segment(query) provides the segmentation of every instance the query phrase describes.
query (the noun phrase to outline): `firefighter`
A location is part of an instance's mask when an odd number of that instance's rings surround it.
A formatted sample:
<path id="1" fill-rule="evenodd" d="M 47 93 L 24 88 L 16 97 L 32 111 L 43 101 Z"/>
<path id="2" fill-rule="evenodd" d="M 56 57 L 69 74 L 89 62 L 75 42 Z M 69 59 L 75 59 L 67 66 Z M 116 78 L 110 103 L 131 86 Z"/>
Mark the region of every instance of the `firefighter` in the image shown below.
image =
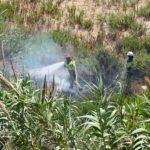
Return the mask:
<path id="1" fill-rule="evenodd" d="M 126 77 L 127 75 L 126 82 L 126 86 L 125 91 L 126 95 L 128 95 L 132 93 L 132 87 L 131 89 L 133 74 L 134 60 L 134 56 L 133 52 L 129 51 L 127 54 L 127 58 L 126 73 Z"/>
<path id="2" fill-rule="evenodd" d="M 75 85 L 79 85 L 77 81 L 77 73 L 76 66 L 75 62 L 70 54 L 69 53 L 66 57 L 66 62 L 64 66 L 66 67 L 64 68 L 67 68 L 70 75 L 70 88 L 73 88 L 75 83 Z"/>

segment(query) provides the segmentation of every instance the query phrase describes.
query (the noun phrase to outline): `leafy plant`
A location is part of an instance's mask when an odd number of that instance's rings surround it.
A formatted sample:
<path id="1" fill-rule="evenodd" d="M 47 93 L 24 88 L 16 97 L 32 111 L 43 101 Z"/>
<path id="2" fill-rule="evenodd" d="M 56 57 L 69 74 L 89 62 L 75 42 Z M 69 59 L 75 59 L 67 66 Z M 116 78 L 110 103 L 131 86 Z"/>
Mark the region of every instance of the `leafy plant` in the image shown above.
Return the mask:
<path id="1" fill-rule="evenodd" d="M 93 84 L 87 83 L 90 97 L 83 96 L 81 101 L 73 100 L 75 99 L 68 97 L 64 92 L 60 95 L 53 93 L 53 97 L 49 99 L 47 92 L 45 92 L 41 102 L 41 96 L 40 91 L 32 88 L 32 83 L 29 77 L 23 79 L 19 79 L 12 84 L 18 91 L 19 95 L 3 88 L 1 88 L 0 93 L 1 100 L 0 107 L 0 124 L 2 129 L 9 138 L 0 137 L 0 143 L 4 143 L 0 147 L 4 149 L 8 148 L 15 149 L 119 149 L 149 149 L 150 147 L 149 143 L 150 139 L 149 127 L 149 106 L 150 106 L 148 97 L 131 96 L 126 98 L 122 93 L 114 94 L 108 94 L 104 89 L 103 83 L 101 78 L 98 77 L 97 84 Z M 11 117 L 11 121 L 7 120 Z M 45 89 L 46 85 L 42 88 Z M 46 81 L 45 79 L 44 86 Z"/>
<path id="2" fill-rule="evenodd" d="M 133 36 L 141 36 L 146 33 L 146 27 L 142 26 L 144 25 L 137 22 L 135 22 L 131 24 L 131 32 Z"/>
<path id="3" fill-rule="evenodd" d="M 142 7 L 137 11 L 137 15 L 140 16 L 144 17 L 147 21 L 148 20 L 150 19 L 150 3 L 148 3 L 148 5 L 144 7 Z"/>
<path id="4" fill-rule="evenodd" d="M 97 20 L 101 22 L 105 22 L 106 21 L 106 17 L 100 14 L 98 15 L 97 16 Z"/>
<path id="5" fill-rule="evenodd" d="M 136 58 L 134 63 L 134 67 L 138 74 L 144 76 L 149 76 L 150 75 L 149 71 L 150 72 L 149 64 L 150 62 L 150 56 L 146 54 L 138 54 L 140 55 L 136 55 L 136 57 L 134 58 Z"/>
<path id="6" fill-rule="evenodd" d="M 112 29 L 123 30 L 123 29 L 126 30 L 130 28 L 132 23 L 134 22 L 134 18 L 132 16 L 124 15 L 114 15 L 114 14 L 110 16 L 108 21 L 110 26 Z"/>
<path id="7" fill-rule="evenodd" d="M 105 49 L 100 49 L 98 53 L 96 58 L 98 62 L 96 66 L 96 67 L 99 73 L 100 72 L 101 72 L 103 80 L 106 85 L 110 85 L 113 84 L 113 79 L 114 81 L 117 75 L 119 77 L 121 72 L 122 72 L 123 65 L 121 61 L 119 60 L 118 60 L 117 56 L 113 55 L 115 54 L 110 54 L 107 49 L 103 48 Z"/>
<path id="8" fill-rule="evenodd" d="M 146 38 L 146 37 L 142 39 L 134 37 L 126 37 L 128 38 L 124 38 L 120 40 L 117 42 L 117 46 L 116 47 L 118 52 L 125 52 L 129 51 L 138 52 L 143 52 L 141 51 L 145 52 L 144 51 L 148 52 L 149 51 L 149 47 L 150 43 L 149 38 Z"/>
<path id="9" fill-rule="evenodd" d="M 92 29 L 90 28 L 92 28 L 94 23 L 93 22 L 92 20 L 88 19 L 89 20 L 85 20 L 83 23 L 84 28 L 90 30 Z"/>
<path id="10" fill-rule="evenodd" d="M 11 3 L 5 2 L 7 3 L 0 3 L 0 13 L 3 13 L 1 15 L 6 19 L 12 19 L 15 15 L 17 11 L 17 7 L 16 3 Z"/>
<path id="11" fill-rule="evenodd" d="M 70 17 L 73 16 L 75 16 L 76 12 L 76 6 L 72 5 L 73 6 L 67 7 L 68 12 Z"/>
<path id="12" fill-rule="evenodd" d="M 58 3 L 56 3 L 52 0 L 47 0 L 49 1 L 44 1 L 40 2 L 42 3 L 41 9 L 40 7 L 41 11 L 41 13 L 45 13 L 49 14 L 53 17 L 59 17 L 61 14 L 61 10 L 60 12 L 59 6 L 61 3 L 60 1 L 60 4 L 58 0 Z"/>
<path id="13" fill-rule="evenodd" d="M 78 46 L 80 42 L 78 38 L 77 37 L 72 35 L 68 32 L 64 31 L 57 30 L 53 32 L 52 35 L 53 39 L 61 45 L 70 44 L 74 44 L 72 45 Z"/>
<path id="14" fill-rule="evenodd" d="M 76 25 L 77 24 L 82 25 L 83 21 L 84 11 L 80 11 L 79 14 L 75 14 L 75 15 L 69 17 L 69 20 L 72 25 Z"/>

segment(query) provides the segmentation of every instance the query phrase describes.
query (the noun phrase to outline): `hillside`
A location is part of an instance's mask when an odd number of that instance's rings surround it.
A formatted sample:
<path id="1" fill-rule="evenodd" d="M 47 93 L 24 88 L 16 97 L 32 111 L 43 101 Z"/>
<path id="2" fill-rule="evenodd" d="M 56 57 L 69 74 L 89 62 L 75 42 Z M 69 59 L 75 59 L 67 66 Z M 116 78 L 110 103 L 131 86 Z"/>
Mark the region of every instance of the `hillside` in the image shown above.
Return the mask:
<path id="1" fill-rule="evenodd" d="M 28 0 L 17 1 L 19 0 L 8 1 L 2 0 L 0 6 L 1 15 L 2 19 L 1 34 L 11 38 L 11 37 L 16 39 L 12 46 L 6 49 L 5 55 L 9 54 L 9 49 L 18 49 L 15 51 L 20 51 L 21 47 L 18 41 L 21 41 L 23 36 L 27 36 L 23 32 L 33 35 L 39 32 L 48 32 L 52 33 L 53 39 L 66 49 L 65 46 L 70 45 L 74 48 L 70 48 L 77 53 L 78 57 L 83 54 L 86 56 L 90 56 L 92 54 L 93 56 L 97 55 L 99 49 L 105 49 L 116 54 L 124 61 L 126 56 L 127 51 L 133 51 L 136 57 L 135 62 L 135 80 L 136 82 L 134 86 L 135 88 L 147 84 L 145 78 L 149 80 L 150 72 L 149 62 L 150 36 L 150 2 L 147 0 L 130 0 L 126 1 L 110 0 L 98 0 L 94 1 L 90 0 L 77 0 L 73 1 L 67 0 L 35 0 L 26 1 Z M 113 71 L 113 68 L 109 69 Z M 16 32 L 15 34 L 12 32 Z"/>
<path id="2" fill-rule="evenodd" d="M 2 2 L 6 2 L 12 3 L 13 7 L 15 8 L 14 12 L 14 16 L 11 14 L 13 18 L 12 21 L 17 18 L 19 22 L 30 30 L 54 31 L 58 29 L 69 32 L 77 36 L 89 45 L 97 43 L 101 36 L 103 41 L 104 45 L 114 50 L 115 48 L 115 43 L 112 41 L 111 36 L 116 36 L 117 40 L 120 38 L 132 35 L 131 31 L 135 32 L 139 32 L 139 27 L 141 30 L 146 27 L 146 31 L 142 34 L 148 36 L 150 33 L 150 28 L 149 13 L 145 18 L 144 14 L 137 13 L 139 9 L 148 5 L 148 0 L 131 0 L 127 1 L 107 0 L 101 0 L 103 1 L 97 0 L 96 1 L 90 0 L 76 0 L 72 1 L 68 0 L 51 0 L 45 1 L 39 0 L 33 1 L 35 0 L 27 1 L 28 0 L 16 1 L 18 0 L 8 1 L 2 0 Z M 112 27 L 112 24 L 115 23 L 113 19 L 120 19 L 115 17 L 116 14 L 120 16 L 122 15 L 133 16 L 134 21 L 136 22 L 130 30 L 130 27 L 127 29 L 122 28 L 121 31 Z M 149 11 L 149 5 L 146 11 Z M 130 20 L 127 24 L 131 24 Z M 6 13 L 9 12 L 7 9 Z M 142 26 L 139 25 L 142 24 Z"/>
<path id="3" fill-rule="evenodd" d="M 0 150 L 150 150 L 150 0 L 0 0 Z"/>

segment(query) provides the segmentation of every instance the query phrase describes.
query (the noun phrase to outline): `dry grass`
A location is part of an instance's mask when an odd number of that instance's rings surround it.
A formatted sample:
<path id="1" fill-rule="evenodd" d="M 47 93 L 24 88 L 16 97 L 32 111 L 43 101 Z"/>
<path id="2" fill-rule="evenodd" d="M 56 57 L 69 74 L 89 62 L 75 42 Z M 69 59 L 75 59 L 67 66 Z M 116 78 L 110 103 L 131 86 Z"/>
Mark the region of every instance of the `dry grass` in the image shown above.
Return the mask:
<path id="1" fill-rule="evenodd" d="M 0 102 L 0 107 L 1 109 L 4 113 L 8 119 L 8 120 L 12 120 L 11 119 L 9 112 L 6 107 L 4 103 L 1 101 Z"/>
<path id="2" fill-rule="evenodd" d="M 69 31 L 71 33 L 76 35 L 88 44 L 92 41 L 96 42 L 99 35 L 98 33 L 102 30 L 104 30 L 104 39 L 111 32 L 108 23 L 105 22 L 105 20 L 99 21 L 97 18 L 98 15 L 103 15 L 107 19 L 112 13 L 117 14 L 135 14 L 135 7 L 138 8 L 147 4 L 147 0 L 139 0 L 134 6 L 134 8 L 130 2 L 129 2 L 125 5 L 122 1 L 106 0 L 95 0 L 97 1 L 89 0 L 90 1 L 84 0 L 76 0 L 72 1 L 66 0 L 61 1 L 58 5 L 56 0 L 50 0 L 53 4 L 57 4 L 53 9 L 52 13 L 48 12 L 51 10 L 45 11 L 47 12 L 40 11 L 43 10 L 43 5 L 42 1 L 32 1 L 32 2 L 25 0 L 23 0 L 19 2 L 18 7 L 18 14 L 21 18 L 22 22 L 28 29 L 33 31 L 34 30 L 53 31 L 59 28 L 61 30 Z M 93 24 L 92 28 L 89 30 L 85 28 L 81 28 L 78 24 L 72 27 L 72 26 L 69 22 L 69 14 L 67 8 L 72 6 L 76 6 L 76 11 L 77 15 L 80 11 L 84 11 L 84 16 L 83 21 L 88 20 L 92 20 Z M 140 19 L 142 18 L 136 18 L 136 19 L 144 24 L 148 29 L 150 23 L 146 23 L 148 22 Z M 57 11 L 54 9 L 59 9 L 59 12 L 62 12 L 61 16 L 57 17 Z M 118 37 L 123 37 L 125 32 L 121 32 L 121 35 Z M 106 46 L 108 46 L 108 43 L 104 40 L 105 47 Z M 113 45 L 113 43 L 110 38 L 110 45 Z M 103 26 L 99 25 L 103 22 Z"/>
<path id="3" fill-rule="evenodd" d="M 14 92 L 19 95 L 16 89 L 15 88 L 12 84 L 12 83 L 7 80 L 1 73 L 0 76 L 0 82 L 3 86 L 7 87 L 10 91 Z"/>

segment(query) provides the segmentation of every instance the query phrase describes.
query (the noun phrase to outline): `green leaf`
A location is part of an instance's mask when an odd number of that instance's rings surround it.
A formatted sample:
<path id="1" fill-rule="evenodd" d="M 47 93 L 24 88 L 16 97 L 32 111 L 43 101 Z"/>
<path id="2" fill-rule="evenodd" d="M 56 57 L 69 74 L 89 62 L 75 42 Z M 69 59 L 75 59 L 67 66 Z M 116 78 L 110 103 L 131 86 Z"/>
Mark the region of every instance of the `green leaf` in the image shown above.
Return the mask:
<path id="1" fill-rule="evenodd" d="M 131 133 L 132 135 L 145 132 L 147 133 L 149 132 L 145 129 L 143 128 L 139 128 L 135 130 Z"/>

